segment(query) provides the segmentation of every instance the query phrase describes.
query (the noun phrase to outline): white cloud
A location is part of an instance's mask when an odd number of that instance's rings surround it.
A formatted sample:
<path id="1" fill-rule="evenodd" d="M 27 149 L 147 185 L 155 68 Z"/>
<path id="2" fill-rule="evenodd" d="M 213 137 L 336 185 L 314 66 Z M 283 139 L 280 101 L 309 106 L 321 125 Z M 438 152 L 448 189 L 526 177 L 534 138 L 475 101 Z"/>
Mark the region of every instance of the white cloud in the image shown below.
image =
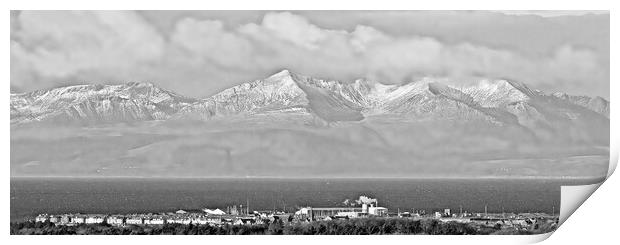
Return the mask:
<path id="1" fill-rule="evenodd" d="M 609 14 L 609 10 L 501 10 L 496 12 L 502 13 L 510 15 L 534 15 L 543 17 L 547 17 L 570 16 L 578 16 L 590 14 Z"/>
<path id="2" fill-rule="evenodd" d="M 11 62 L 12 86 L 29 90 L 45 87 L 50 81 L 77 76 L 89 80 L 89 74 L 106 74 L 120 81 L 131 79 L 156 80 L 165 87 L 193 96 L 207 96 L 234 84 L 263 77 L 282 68 L 288 68 L 303 74 L 347 80 L 363 77 L 395 83 L 418 76 L 442 76 L 453 77 L 474 76 L 503 77 L 521 80 L 539 88 L 554 88 L 580 94 L 591 93 L 608 97 L 609 72 L 601 62 L 608 55 L 566 44 L 550 50 L 546 57 L 525 55 L 517 50 L 487 46 L 466 41 L 446 43 L 437 38 L 412 35 L 392 35 L 374 27 L 358 24 L 349 30 L 329 29 L 317 26 L 303 16 L 285 12 L 267 13 L 260 22 L 229 26 L 222 20 L 185 17 L 177 20 L 171 31 L 160 33 L 155 27 L 133 12 L 104 12 L 25 12 L 18 17 L 19 27 L 12 31 Z M 407 23 L 394 23 L 401 26 Z"/>
<path id="3" fill-rule="evenodd" d="M 134 69 L 134 66 L 154 61 L 162 58 L 165 43 L 163 39 L 152 27 L 133 12 L 100 11 L 96 12 L 88 12 L 47 11 L 43 12 L 22 12 L 19 16 L 20 28 L 12 33 L 11 52 L 11 68 L 12 82 L 21 87 L 22 83 L 31 83 L 31 81 L 19 81 L 19 77 L 27 77 L 33 73 L 42 78 L 54 79 L 68 77 L 80 72 L 92 70 L 116 70 L 117 72 Z M 36 85 L 32 84 L 26 89 L 32 89 Z"/>
<path id="4" fill-rule="evenodd" d="M 280 13 L 269 13 L 264 16 L 261 29 L 269 35 L 273 35 L 279 39 L 287 41 L 299 46 L 311 49 L 315 49 L 319 48 L 320 43 L 324 41 L 328 37 L 329 32 L 309 23 L 306 19 L 300 16 L 285 12 Z"/>
<path id="5" fill-rule="evenodd" d="M 251 42 L 235 34 L 230 33 L 223 29 L 223 24 L 219 21 L 199 21 L 189 18 L 181 20 L 177 24 L 175 30 L 171 35 L 172 45 L 179 45 L 188 51 L 188 56 L 198 56 L 212 60 L 222 65 L 233 67 L 243 63 L 249 57 L 252 50 Z"/>
<path id="6" fill-rule="evenodd" d="M 105 66 L 121 67 L 134 62 L 146 62 L 160 58 L 162 54 L 163 40 L 147 23 L 143 22 L 132 12 L 105 12 L 49 12 L 33 14 L 26 12 L 20 15 L 21 30 L 15 33 L 15 38 L 20 41 L 20 45 L 14 45 L 12 50 L 20 58 L 24 58 L 44 76 L 64 76 L 82 69 L 87 69 Z M 16 59 L 19 63 L 22 59 Z"/>
<path id="7" fill-rule="evenodd" d="M 362 53 L 366 51 L 368 46 L 380 42 L 385 42 L 390 41 L 389 37 L 381 32 L 371 27 L 360 25 L 359 24 L 351 34 L 352 36 L 350 42 L 356 52 Z"/>

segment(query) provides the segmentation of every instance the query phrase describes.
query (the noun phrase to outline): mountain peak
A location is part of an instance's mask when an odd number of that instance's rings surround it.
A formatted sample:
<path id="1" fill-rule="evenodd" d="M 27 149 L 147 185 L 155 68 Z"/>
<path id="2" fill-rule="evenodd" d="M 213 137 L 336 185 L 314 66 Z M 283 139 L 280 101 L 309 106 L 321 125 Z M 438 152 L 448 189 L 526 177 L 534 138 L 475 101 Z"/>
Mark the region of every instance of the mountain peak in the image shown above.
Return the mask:
<path id="1" fill-rule="evenodd" d="M 149 82 L 129 82 L 124 84 L 112 85 L 95 84 L 87 85 L 76 85 L 36 91 L 29 93 L 12 95 L 11 104 L 11 122 L 48 120 L 60 122 L 78 121 L 83 122 L 106 122 L 165 119 L 197 100 L 188 98 L 160 88 Z"/>
<path id="2" fill-rule="evenodd" d="M 519 81 L 509 80 L 504 80 L 508 83 L 513 87 L 518 90 L 525 95 L 530 98 L 533 98 L 538 97 L 538 93 L 531 89 L 524 83 Z"/>
<path id="3" fill-rule="evenodd" d="M 139 87 L 137 88 L 147 87 L 151 88 L 158 87 L 158 86 L 151 82 L 144 82 L 133 81 L 125 83 L 124 82 L 123 86 L 128 87 Z"/>
<path id="4" fill-rule="evenodd" d="M 189 98 L 161 88 L 150 82 L 130 82 L 114 85 L 78 85 L 42 90 L 21 94 L 11 94 L 11 117 L 13 122 L 34 118 L 41 120 L 53 116 L 62 115 L 67 118 L 90 118 L 94 121 L 103 118 L 109 122 L 116 119 L 139 120 L 165 119 L 180 111 L 184 113 L 195 111 L 204 112 L 207 116 L 249 113 L 301 111 L 309 109 L 328 121 L 361 120 L 360 112 L 385 113 L 396 113 L 416 115 L 432 112 L 437 106 L 434 96 L 443 95 L 475 107 L 494 108 L 509 108 L 518 103 L 526 103 L 545 94 L 531 89 L 523 83 L 509 80 L 482 80 L 475 86 L 457 87 L 448 85 L 430 78 L 404 84 L 384 84 L 373 80 L 359 79 L 351 83 L 322 79 L 296 74 L 286 68 L 268 77 L 237 85 L 224 90 L 208 98 L 200 100 Z M 567 97 L 568 102 L 579 105 L 608 116 L 609 104 L 605 99 L 580 96 L 567 96 L 557 93 L 555 97 Z M 342 120 L 337 114 L 344 115 Z"/>
<path id="5" fill-rule="evenodd" d="M 287 69 L 284 69 L 268 77 L 267 79 L 271 80 L 276 79 L 281 79 L 287 77 L 291 77 L 292 73 L 291 71 Z"/>

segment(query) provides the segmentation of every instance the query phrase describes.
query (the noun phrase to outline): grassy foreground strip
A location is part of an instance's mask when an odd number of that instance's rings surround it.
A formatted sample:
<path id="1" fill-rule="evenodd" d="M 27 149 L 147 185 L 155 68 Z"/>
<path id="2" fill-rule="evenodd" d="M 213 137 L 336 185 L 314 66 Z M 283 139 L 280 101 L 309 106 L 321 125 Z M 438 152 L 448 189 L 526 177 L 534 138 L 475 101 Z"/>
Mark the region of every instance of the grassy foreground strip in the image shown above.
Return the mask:
<path id="1" fill-rule="evenodd" d="M 228 224 L 219 226 L 211 225 L 197 225 L 169 224 L 148 226 L 142 225 L 114 226 L 105 223 L 101 224 L 84 224 L 72 226 L 58 225 L 48 222 L 36 222 L 30 221 L 10 224 L 10 234 L 15 235 L 107 235 L 283 235 L 373 235 L 390 234 L 413 235 L 455 235 L 520 234 L 525 235 L 551 232 L 556 228 L 554 224 L 537 224 L 528 229 L 518 229 L 510 227 L 503 227 L 499 224 L 491 225 L 480 225 L 472 223 L 444 222 L 434 219 L 371 218 L 358 219 L 284 223 L 280 220 L 266 224 L 246 225 L 234 225 Z"/>

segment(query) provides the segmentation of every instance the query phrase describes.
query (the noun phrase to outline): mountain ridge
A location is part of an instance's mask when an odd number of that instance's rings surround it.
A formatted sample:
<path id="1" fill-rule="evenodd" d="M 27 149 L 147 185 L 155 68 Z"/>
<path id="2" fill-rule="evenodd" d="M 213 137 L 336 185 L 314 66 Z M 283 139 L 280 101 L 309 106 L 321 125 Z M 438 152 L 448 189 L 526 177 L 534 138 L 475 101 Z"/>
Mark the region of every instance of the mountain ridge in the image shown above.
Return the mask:
<path id="1" fill-rule="evenodd" d="M 207 98 L 188 98 L 150 83 L 131 83 L 116 85 L 80 85 L 11 95 L 11 176 L 29 175 L 120 176 L 378 176 L 386 177 L 440 176 L 605 176 L 609 159 L 609 118 L 603 113 L 609 105 L 605 100 L 560 94 L 549 94 L 530 88 L 523 83 L 506 80 L 484 80 L 472 86 L 453 86 L 428 78 L 405 84 L 391 85 L 360 79 L 348 83 L 305 76 L 285 70 L 269 77 L 233 86 Z"/>
<path id="2" fill-rule="evenodd" d="M 482 80 L 478 84 L 460 89 L 446 85 L 444 87 L 471 97 L 467 103 L 450 97 L 439 98 L 441 93 L 433 92 L 428 84 L 442 84 L 428 78 L 399 85 L 389 85 L 363 79 L 358 79 L 349 83 L 333 80 L 321 79 L 300 75 L 287 70 L 283 70 L 269 77 L 240 84 L 221 91 L 209 97 L 201 99 L 186 97 L 158 87 L 152 83 L 139 83 L 133 82 L 116 85 L 78 85 L 33 91 L 28 93 L 11 94 L 11 124 L 16 124 L 34 121 L 58 121 L 62 122 L 79 121 L 90 123 L 105 122 L 163 120 L 178 118 L 193 114 L 199 114 L 199 118 L 206 119 L 217 116 L 261 113 L 270 111 L 308 113 L 326 122 L 351 121 L 358 121 L 372 115 L 391 114 L 399 114 L 422 118 L 430 116 L 458 114 L 464 107 L 455 106 L 448 101 L 455 101 L 478 111 L 482 108 L 489 108 L 504 115 L 526 113 L 533 108 L 517 108 L 529 106 L 530 101 L 543 99 L 556 99 L 583 108 L 609 118 L 609 102 L 600 97 L 575 96 L 562 93 L 545 94 L 531 89 L 522 82 L 503 80 Z"/>

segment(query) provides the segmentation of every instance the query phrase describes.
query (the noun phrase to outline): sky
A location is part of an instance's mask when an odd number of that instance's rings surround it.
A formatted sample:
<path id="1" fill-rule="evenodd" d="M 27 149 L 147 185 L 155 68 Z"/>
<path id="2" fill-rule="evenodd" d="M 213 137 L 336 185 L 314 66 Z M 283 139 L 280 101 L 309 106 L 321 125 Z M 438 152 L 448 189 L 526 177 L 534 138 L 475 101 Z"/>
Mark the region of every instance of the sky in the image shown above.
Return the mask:
<path id="1" fill-rule="evenodd" d="M 93 11 L 11 11 L 11 92 L 16 93 L 76 84 L 115 84 L 133 81 L 153 82 L 161 87 L 192 97 L 204 98 L 237 84 L 266 77 L 283 69 L 310 76 L 348 81 L 364 78 L 390 84 L 411 82 L 424 77 L 447 78 L 454 85 L 465 85 L 482 78 L 519 80 L 534 88 L 549 92 L 563 91 L 570 94 L 609 97 L 610 69 L 610 17 L 607 11 Z"/>

